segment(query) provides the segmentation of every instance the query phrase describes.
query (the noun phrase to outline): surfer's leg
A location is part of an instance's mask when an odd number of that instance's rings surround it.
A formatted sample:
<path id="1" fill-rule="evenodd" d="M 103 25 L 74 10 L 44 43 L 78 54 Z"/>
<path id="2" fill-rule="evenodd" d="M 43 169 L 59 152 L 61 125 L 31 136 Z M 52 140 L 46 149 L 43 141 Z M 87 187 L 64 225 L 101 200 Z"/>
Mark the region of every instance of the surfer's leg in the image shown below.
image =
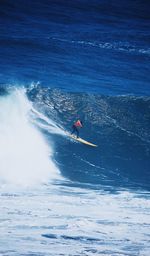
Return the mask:
<path id="1" fill-rule="evenodd" d="M 79 138 L 79 131 L 76 127 L 76 130 L 77 138 Z"/>
<path id="2" fill-rule="evenodd" d="M 71 135 L 75 133 L 76 130 L 74 125 L 73 124 L 72 129 Z"/>
<path id="3" fill-rule="evenodd" d="M 71 135 L 75 133 L 76 133 L 77 138 L 79 138 L 79 132 L 78 128 L 74 125 L 73 124 L 72 129 Z"/>

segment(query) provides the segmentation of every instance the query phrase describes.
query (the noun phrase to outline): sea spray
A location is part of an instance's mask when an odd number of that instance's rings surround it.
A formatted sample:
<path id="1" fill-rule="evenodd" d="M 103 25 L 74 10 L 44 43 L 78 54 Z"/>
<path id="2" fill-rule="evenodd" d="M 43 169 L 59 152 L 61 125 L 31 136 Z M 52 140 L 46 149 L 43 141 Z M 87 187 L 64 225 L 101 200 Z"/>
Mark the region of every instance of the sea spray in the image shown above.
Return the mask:
<path id="1" fill-rule="evenodd" d="M 58 176 L 59 172 L 56 166 L 52 160 L 53 151 L 51 146 L 47 144 L 43 136 L 38 129 L 34 126 L 32 122 L 30 113 L 32 109 L 32 105 L 27 98 L 24 90 L 16 90 L 5 96 L 1 96 L 0 99 L 0 161 L 0 180 L 1 184 L 7 183 L 12 184 L 24 186 L 34 185 L 40 183 L 47 182 L 52 179 Z"/>

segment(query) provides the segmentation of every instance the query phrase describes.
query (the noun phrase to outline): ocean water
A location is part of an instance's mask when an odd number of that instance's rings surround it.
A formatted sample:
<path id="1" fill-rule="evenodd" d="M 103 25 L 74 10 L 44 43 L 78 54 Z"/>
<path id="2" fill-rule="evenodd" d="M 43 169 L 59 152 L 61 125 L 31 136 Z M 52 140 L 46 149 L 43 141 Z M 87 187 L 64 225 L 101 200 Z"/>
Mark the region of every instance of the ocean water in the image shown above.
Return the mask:
<path id="1" fill-rule="evenodd" d="M 1 0 L 0 6 L 0 123 L 0 256 L 76 256 L 80 255 L 87 256 L 95 255 L 116 256 L 149 256 L 150 252 L 150 111 L 150 43 L 150 28 L 149 1 L 133 1 L 81 0 L 71 1 L 63 0 L 23 1 Z M 95 149 L 76 142 L 65 134 L 71 130 L 72 123 L 78 118 L 82 119 L 84 125 L 80 132 L 81 137 L 98 145 Z"/>

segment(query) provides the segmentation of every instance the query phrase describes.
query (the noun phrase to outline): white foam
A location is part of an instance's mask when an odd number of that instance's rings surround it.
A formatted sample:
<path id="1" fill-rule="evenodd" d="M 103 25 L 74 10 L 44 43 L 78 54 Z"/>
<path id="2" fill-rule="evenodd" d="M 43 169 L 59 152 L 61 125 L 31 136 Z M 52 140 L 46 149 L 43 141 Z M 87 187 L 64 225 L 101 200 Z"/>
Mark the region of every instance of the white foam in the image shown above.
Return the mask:
<path id="1" fill-rule="evenodd" d="M 27 98 L 24 90 L 14 90 L 10 95 L 4 96 L 0 98 L 0 182 L 2 183 L 19 184 L 23 186 L 34 185 L 40 183 L 47 182 L 51 179 L 57 177 L 59 172 L 56 166 L 52 160 L 53 151 L 51 146 L 47 144 L 41 133 L 35 128 L 31 121 L 30 113 L 32 109 L 32 105 Z"/>

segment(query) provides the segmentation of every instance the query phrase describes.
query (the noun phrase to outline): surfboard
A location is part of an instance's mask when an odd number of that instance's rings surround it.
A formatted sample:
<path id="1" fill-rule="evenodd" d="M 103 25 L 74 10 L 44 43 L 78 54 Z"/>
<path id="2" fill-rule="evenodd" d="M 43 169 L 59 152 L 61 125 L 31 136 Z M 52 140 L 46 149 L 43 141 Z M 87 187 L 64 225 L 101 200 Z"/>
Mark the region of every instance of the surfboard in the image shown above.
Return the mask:
<path id="1" fill-rule="evenodd" d="M 97 147 L 99 145 L 94 144 L 83 139 L 79 137 L 78 139 L 76 136 L 69 134 L 68 135 L 68 136 L 77 141 L 86 145 L 94 147 Z"/>

